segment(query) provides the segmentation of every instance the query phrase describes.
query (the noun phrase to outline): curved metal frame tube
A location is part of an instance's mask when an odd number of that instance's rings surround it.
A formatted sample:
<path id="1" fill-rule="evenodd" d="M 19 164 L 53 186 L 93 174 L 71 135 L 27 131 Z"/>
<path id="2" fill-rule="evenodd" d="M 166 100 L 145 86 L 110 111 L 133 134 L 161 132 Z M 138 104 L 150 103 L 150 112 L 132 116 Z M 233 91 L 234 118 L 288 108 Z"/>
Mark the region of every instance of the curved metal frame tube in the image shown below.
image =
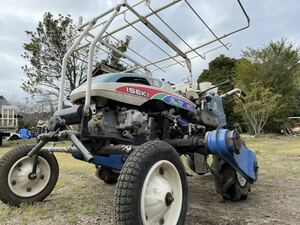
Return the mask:
<path id="1" fill-rule="evenodd" d="M 59 95 L 58 106 L 58 110 L 59 110 L 63 109 L 64 95 L 65 82 L 66 72 L 67 65 L 68 59 L 73 52 L 74 52 L 75 48 L 79 45 L 81 41 L 86 35 L 92 26 L 96 23 L 96 19 L 94 19 L 90 21 L 88 25 L 78 38 L 76 40 L 71 47 L 64 56 L 62 64 L 61 77 L 60 90 Z"/>
<path id="2" fill-rule="evenodd" d="M 214 35 L 215 39 L 184 52 L 180 49 L 146 19 L 154 14 L 158 17 L 157 13 L 183 0 L 174 0 L 150 13 L 143 16 L 141 15 L 128 4 L 126 0 L 123 0 L 123 2 L 115 7 L 98 16 L 81 26 L 80 29 L 85 28 L 84 30 L 76 40 L 64 56 L 62 65 L 60 89 L 59 96 L 58 109 L 63 109 L 64 92 L 67 63 L 71 54 L 84 46 L 82 46 L 76 49 L 84 37 L 89 34 L 89 32 L 95 25 L 99 19 L 112 13 L 103 26 L 98 34 L 89 47 L 88 58 L 88 69 L 86 90 L 85 103 L 84 109 L 85 113 L 89 113 L 91 90 L 91 82 L 93 66 L 93 58 L 96 45 L 99 41 L 104 45 L 114 51 L 109 45 L 100 39 L 102 39 L 120 31 L 128 27 L 134 27 L 133 24 L 140 22 L 144 23 L 147 27 L 177 53 L 176 55 L 167 57 L 156 61 L 157 62 L 148 62 L 150 64 L 142 65 L 127 57 L 125 57 L 137 65 L 139 68 L 143 68 L 148 72 L 150 71 L 145 67 L 163 62 L 167 60 L 172 59 L 177 62 L 176 58 L 176 57 L 180 56 L 185 60 L 189 73 L 189 80 L 191 85 L 192 80 L 191 75 L 191 62 L 187 55 L 192 52 L 196 52 L 196 50 L 215 42 L 218 41 L 227 49 L 227 45 L 222 42 L 221 39 L 243 30 L 250 26 L 250 19 L 240 1 L 241 0 L 237 0 L 240 7 L 247 20 L 247 25 L 241 28 L 219 37 L 209 28 L 198 14 L 192 7 L 187 0 L 184 0 L 191 9 Z M 114 19 L 117 16 L 127 11 L 127 10 L 131 11 L 138 19 L 131 22 L 125 20 L 127 24 L 110 32 L 106 32 L 108 27 Z M 128 8 L 122 12 L 121 9 L 122 6 Z M 181 65 L 181 61 L 177 61 Z M 143 2 L 142 0 L 137 5 Z"/>
<path id="3" fill-rule="evenodd" d="M 173 34 L 174 34 L 187 46 L 193 51 L 200 57 L 204 59 L 205 59 L 204 56 L 203 56 L 197 52 L 198 51 L 193 50 L 192 46 L 189 45 L 175 30 L 163 20 L 161 16 L 157 15 L 159 14 L 155 12 L 156 11 L 152 9 L 150 5 L 148 7 L 151 11 L 152 12 L 154 13 L 159 20 L 173 32 Z"/>
<path id="4" fill-rule="evenodd" d="M 113 31 L 108 34 L 103 36 L 103 38 L 105 38 L 112 34 L 116 33 L 130 26 L 139 22 L 140 22 L 140 19 L 136 19 L 138 20 L 135 20 L 131 22 L 129 23 L 131 24 L 127 24 Z M 159 12 L 173 5 L 182 1 L 183 0 L 173 0 L 173 1 L 157 9 L 156 8 L 156 12 Z M 153 14 L 152 12 L 148 14 L 143 16 L 145 18 L 147 18 L 153 15 L 154 13 Z"/>
<path id="5" fill-rule="evenodd" d="M 135 60 L 133 58 L 122 52 L 118 49 L 113 46 L 107 42 L 102 40 L 102 39 L 97 40 L 103 45 L 108 48 L 115 52 L 116 53 L 127 59 L 136 65 L 140 66 L 139 67 L 139 68 L 143 68 L 146 72 L 149 72 L 148 68 L 146 68 L 146 67 Z M 95 36 L 93 34 L 89 33 L 87 33 L 87 35 L 93 38 L 95 38 Z M 99 48 L 102 50 L 104 49 Z M 138 53 L 135 54 L 139 55 Z M 117 40 L 120 42 L 118 39 Z M 130 65 L 129 63 L 128 65 Z"/>
<path id="6" fill-rule="evenodd" d="M 73 52 L 76 51 L 76 47 L 79 45 L 82 40 L 88 33 L 92 27 L 96 24 L 97 20 L 109 14 L 114 11 L 114 8 L 113 8 L 93 19 L 84 25 L 87 27 L 84 30 L 79 36 L 67 52 L 64 56 L 62 64 L 61 79 L 60 89 L 59 96 L 58 106 L 58 110 L 63 109 L 64 92 L 65 82 L 66 71 L 67 63 L 68 59 Z"/>
<path id="7" fill-rule="evenodd" d="M 85 114 L 89 114 L 90 103 L 91 97 L 91 82 L 92 78 L 93 62 L 94 51 L 97 43 L 104 33 L 109 26 L 120 10 L 122 6 L 122 4 L 119 4 L 112 10 L 112 14 L 103 27 L 91 44 L 89 47 L 89 53 L 88 70 L 87 79 L 86 90 L 85 103 L 84 108 L 84 112 Z"/>
<path id="8" fill-rule="evenodd" d="M 124 21 L 137 32 L 141 35 L 147 40 L 151 43 L 162 52 L 168 56 L 170 60 L 171 59 L 173 60 L 183 67 L 185 67 L 184 65 L 179 62 L 179 61 L 175 59 L 178 56 L 176 55 L 177 56 L 172 56 L 164 50 L 158 45 L 148 37 L 139 30 L 131 23 L 125 18 L 125 17 L 124 15 Z M 151 65 L 155 65 L 156 63 L 154 62 L 152 62 L 148 64 L 145 66 Z"/>
<path id="9" fill-rule="evenodd" d="M 237 33 L 250 27 L 250 19 L 244 8 L 241 3 L 240 0 L 237 0 L 238 3 L 243 12 L 244 16 L 245 16 L 247 21 L 247 25 L 239 29 L 233 31 L 227 34 L 225 34 L 204 44 L 198 46 L 188 51 L 184 53 L 187 54 L 188 54 L 194 51 L 204 47 L 208 45 L 223 39 L 233 34 Z M 154 64 L 163 62 L 175 57 L 177 57 L 177 55 L 175 55 L 171 57 L 168 57 L 155 61 Z M 148 66 L 152 64 L 148 64 L 144 66 Z"/>

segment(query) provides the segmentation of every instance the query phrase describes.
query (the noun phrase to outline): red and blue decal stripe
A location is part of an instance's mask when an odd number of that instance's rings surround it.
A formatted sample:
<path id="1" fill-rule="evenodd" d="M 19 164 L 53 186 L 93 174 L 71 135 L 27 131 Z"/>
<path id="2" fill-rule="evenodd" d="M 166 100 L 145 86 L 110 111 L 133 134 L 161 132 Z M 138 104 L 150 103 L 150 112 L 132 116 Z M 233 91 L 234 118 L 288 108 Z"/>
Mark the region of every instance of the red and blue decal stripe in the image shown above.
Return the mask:
<path id="1" fill-rule="evenodd" d="M 156 99 L 161 100 L 170 105 L 171 105 L 191 111 L 195 110 L 196 106 L 194 103 L 183 97 L 177 96 L 173 94 L 168 93 L 164 91 L 159 90 L 146 87 L 132 86 L 123 86 L 118 88 L 117 87 L 116 91 L 137 96 L 149 99 Z"/>

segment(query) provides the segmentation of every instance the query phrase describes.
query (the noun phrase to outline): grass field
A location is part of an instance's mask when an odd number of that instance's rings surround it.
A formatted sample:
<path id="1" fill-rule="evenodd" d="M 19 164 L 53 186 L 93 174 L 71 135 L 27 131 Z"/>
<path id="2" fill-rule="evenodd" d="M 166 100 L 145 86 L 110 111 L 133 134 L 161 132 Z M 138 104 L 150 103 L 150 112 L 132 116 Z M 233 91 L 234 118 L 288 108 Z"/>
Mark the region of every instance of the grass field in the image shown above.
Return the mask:
<path id="1" fill-rule="evenodd" d="M 186 224 L 207 224 L 211 225 L 224 224 L 299 224 L 300 216 L 300 137 L 289 137 L 269 136 L 256 139 L 245 137 L 247 145 L 256 152 L 259 162 L 259 180 L 253 188 L 248 200 L 243 203 L 237 203 L 225 202 L 215 193 L 213 179 L 210 174 L 201 177 L 195 174 L 189 178 L 189 210 Z M 56 154 L 60 164 L 60 177 L 56 187 L 51 195 L 43 202 L 31 206 L 23 205 L 19 208 L 9 207 L 4 204 L 0 203 L 0 224 L 72 224 L 113 224 L 113 204 L 114 186 L 106 185 L 94 175 L 95 171 L 95 166 L 75 160 L 69 155 L 61 153 Z M 0 148 L 0 156 L 4 155 L 11 147 L 22 143 L 13 142 Z"/>

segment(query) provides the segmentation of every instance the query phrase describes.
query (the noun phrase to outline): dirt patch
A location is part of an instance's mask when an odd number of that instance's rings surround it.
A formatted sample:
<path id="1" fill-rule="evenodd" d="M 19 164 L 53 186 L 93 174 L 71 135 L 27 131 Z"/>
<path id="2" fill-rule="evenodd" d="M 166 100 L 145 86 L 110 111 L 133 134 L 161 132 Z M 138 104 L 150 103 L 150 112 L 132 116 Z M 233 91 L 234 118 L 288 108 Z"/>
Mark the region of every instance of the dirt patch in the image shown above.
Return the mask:
<path id="1" fill-rule="evenodd" d="M 268 224 L 272 225 L 277 224 L 289 224 L 294 225 L 299 223 L 300 217 L 300 185 L 300 180 L 293 177 L 288 177 L 275 179 L 271 179 L 266 176 L 261 176 L 260 179 L 255 186 L 253 186 L 251 193 L 246 201 L 240 202 L 235 202 L 223 201 L 215 192 L 213 188 L 212 176 L 210 176 L 200 178 L 194 177 L 189 180 L 189 213 L 186 224 L 212 225 L 225 224 L 231 225 L 246 224 Z"/>

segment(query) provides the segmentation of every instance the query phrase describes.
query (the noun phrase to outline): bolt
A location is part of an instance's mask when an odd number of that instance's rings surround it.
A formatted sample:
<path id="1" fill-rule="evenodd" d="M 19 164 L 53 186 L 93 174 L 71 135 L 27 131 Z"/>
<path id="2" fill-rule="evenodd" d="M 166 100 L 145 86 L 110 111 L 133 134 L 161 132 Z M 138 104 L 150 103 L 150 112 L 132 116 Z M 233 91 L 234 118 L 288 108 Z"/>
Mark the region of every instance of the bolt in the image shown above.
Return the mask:
<path id="1" fill-rule="evenodd" d="M 41 175 L 40 178 L 42 181 L 44 179 L 44 175 Z"/>
<path id="2" fill-rule="evenodd" d="M 27 188 L 26 190 L 27 192 L 31 192 L 32 189 L 31 188 Z"/>
<path id="3" fill-rule="evenodd" d="M 164 175 L 164 169 L 163 168 L 159 168 L 159 173 L 162 175 Z"/>
<path id="4" fill-rule="evenodd" d="M 163 223 L 165 222 L 163 217 L 159 220 L 159 224 L 161 225 L 165 224 Z"/>
<path id="5" fill-rule="evenodd" d="M 12 183 L 13 186 L 16 185 L 16 180 L 13 180 Z"/>

